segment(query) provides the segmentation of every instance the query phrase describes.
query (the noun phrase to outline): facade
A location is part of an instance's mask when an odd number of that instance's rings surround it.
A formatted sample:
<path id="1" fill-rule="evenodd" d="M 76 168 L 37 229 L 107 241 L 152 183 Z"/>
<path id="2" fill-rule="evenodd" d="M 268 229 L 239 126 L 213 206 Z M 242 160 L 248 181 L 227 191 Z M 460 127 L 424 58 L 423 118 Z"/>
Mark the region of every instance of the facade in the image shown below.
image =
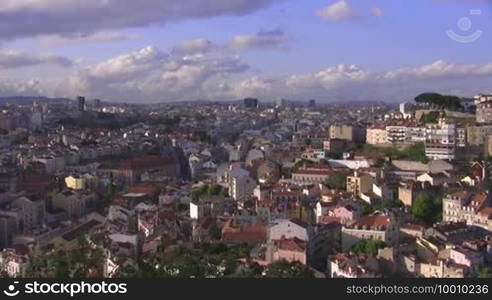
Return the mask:
<path id="1" fill-rule="evenodd" d="M 398 241 L 398 229 L 389 216 L 377 215 L 372 216 L 365 216 L 350 224 L 344 225 L 342 228 L 342 250 L 345 252 L 349 251 L 354 244 L 361 240 L 378 240 L 383 241 L 389 245 L 395 245 Z"/>
<path id="2" fill-rule="evenodd" d="M 86 97 L 78 96 L 77 99 L 78 108 L 79 112 L 84 112 L 86 107 L 85 98 Z"/>
<path id="3" fill-rule="evenodd" d="M 377 261 L 372 257 L 365 255 L 354 255 L 339 253 L 330 257 L 328 262 L 329 272 L 331 278 L 377 278 L 381 276 L 376 270 L 377 268 Z"/>
<path id="4" fill-rule="evenodd" d="M 451 123 L 447 123 L 441 119 L 438 124 L 428 124 L 426 130 L 426 140 L 425 147 L 426 155 L 429 159 L 434 160 L 454 160 L 456 153 L 456 138 L 457 136 L 456 125 Z"/>
<path id="5" fill-rule="evenodd" d="M 307 242 L 298 238 L 294 237 L 295 238 L 283 238 L 279 240 L 274 240 L 273 243 L 272 256 L 273 254 L 273 261 L 284 260 L 291 262 L 298 262 L 305 265 L 307 264 Z"/>
<path id="6" fill-rule="evenodd" d="M 258 99 L 254 98 L 248 98 L 244 99 L 244 104 L 246 108 L 256 108 L 258 107 L 258 103 L 259 103 Z"/>
<path id="7" fill-rule="evenodd" d="M 443 222 L 466 222 L 466 224 L 481 227 L 488 230 L 492 230 L 492 216 L 491 199 L 490 195 L 484 192 L 478 192 L 474 193 L 466 191 L 461 191 L 447 195 L 443 200 Z"/>
<path id="8" fill-rule="evenodd" d="M 90 203 L 94 203 L 97 199 L 95 193 L 79 193 L 72 191 L 69 190 L 62 192 L 55 195 L 52 200 L 52 204 L 54 208 L 59 208 L 63 210 L 67 213 L 70 218 L 78 218 L 83 216 L 87 213 L 87 209 Z"/>
<path id="9" fill-rule="evenodd" d="M 481 102 L 476 105 L 476 119 L 477 123 L 486 123 L 484 124 L 492 123 L 492 101 L 484 101 L 486 102 Z"/>
<path id="10" fill-rule="evenodd" d="M 371 145 L 375 145 L 386 144 L 387 142 L 387 132 L 385 126 L 373 126 L 366 129 L 366 143 Z"/>
<path id="11" fill-rule="evenodd" d="M 401 144 L 406 143 L 409 139 L 409 134 L 408 129 L 406 125 L 393 125 L 389 126 L 386 126 L 387 143 L 392 144 Z"/>
<path id="12" fill-rule="evenodd" d="M 44 200 L 33 201 L 25 197 L 20 197 L 12 202 L 12 206 L 18 210 L 20 214 L 21 227 L 25 230 L 29 230 L 41 227 L 44 223 L 46 206 Z"/>
<path id="13" fill-rule="evenodd" d="M 295 172 L 292 173 L 292 182 L 300 184 L 306 184 L 321 183 L 325 182 L 329 177 L 331 173 L 331 169 L 327 168 L 321 168 L 312 167 L 308 168 L 301 168 Z"/>
<path id="14" fill-rule="evenodd" d="M 376 179 L 373 176 L 369 175 L 371 174 L 354 172 L 354 176 L 347 176 L 346 183 L 347 192 L 357 196 L 370 192 L 372 192 L 373 188 L 373 184 L 376 183 Z"/>
<path id="15" fill-rule="evenodd" d="M 342 140 L 353 141 L 354 139 L 354 130 L 353 126 L 345 125 L 331 125 L 330 128 L 330 138 L 333 139 L 338 139 Z"/>
<path id="16" fill-rule="evenodd" d="M 467 132 L 467 143 L 471 146 L 479 146 L 484 145 L 488 136 L 492 135 L 492 125 L 477 125 L 475 126 L 467 126 L 466 130 Z"/>

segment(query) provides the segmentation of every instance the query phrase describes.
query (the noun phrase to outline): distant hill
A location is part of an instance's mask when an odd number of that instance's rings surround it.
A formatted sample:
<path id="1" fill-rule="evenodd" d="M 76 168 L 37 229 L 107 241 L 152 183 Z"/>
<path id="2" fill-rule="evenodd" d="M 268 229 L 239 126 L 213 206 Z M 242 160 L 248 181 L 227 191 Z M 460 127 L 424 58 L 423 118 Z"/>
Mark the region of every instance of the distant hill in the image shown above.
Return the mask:
<path id="1" fill-rule="evenodd" d="M 11 97 L 0 97 L 0 105 L 12 104 L 13 105 L 27 105 L 31 104 L 35 101 L 37 101 L 41 103 L 65 103 L 68 101 L 72 101 L 71 99 L 65 98 L 52 98 L 36 96 L 13 96 Z"/>

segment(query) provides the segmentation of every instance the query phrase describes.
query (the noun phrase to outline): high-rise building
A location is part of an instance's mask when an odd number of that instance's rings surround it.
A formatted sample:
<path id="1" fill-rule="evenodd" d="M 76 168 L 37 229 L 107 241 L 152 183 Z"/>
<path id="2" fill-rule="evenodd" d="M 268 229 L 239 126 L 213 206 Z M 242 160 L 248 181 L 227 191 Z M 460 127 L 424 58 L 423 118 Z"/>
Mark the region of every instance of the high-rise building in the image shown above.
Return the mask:
<path id="1" fill-rule="evenodd" d="M 77 97 L 78 105 L 78 110 L 81 112 L 85 111 L 85 97 L 79 96 Z"/>
<path id="2" fill-rule="evenodd" d="M 313 108 L 316 107 L 316 100 L 312 99 L 310 100 L 309 101 L 309 107 Z"/>
<path id="3" fill-rule="evenodd" d="M 259 103 L 258 99 L 254 98 L 248 98 L 244 99 L 244 104 L 246 108 L 256 108 L 258 107 L 258 103 Z"/>

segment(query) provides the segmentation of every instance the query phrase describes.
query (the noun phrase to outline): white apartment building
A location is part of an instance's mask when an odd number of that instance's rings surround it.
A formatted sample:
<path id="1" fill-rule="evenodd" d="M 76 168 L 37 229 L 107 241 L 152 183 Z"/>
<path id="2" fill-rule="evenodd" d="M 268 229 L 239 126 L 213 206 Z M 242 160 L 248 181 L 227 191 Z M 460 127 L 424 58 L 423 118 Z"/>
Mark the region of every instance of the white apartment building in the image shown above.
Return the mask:
<path id="1" fill-rule="evenodd" d="M 455 156 L 457 139 L 457 129 L 455 124 L 451 123 L 446 123 L 442 118 L 438 124 L 427 124 L 426 129 L 426 155 L 429 159 L 436 160 L 442 159 L 445 160 L 454 160 Z"/>

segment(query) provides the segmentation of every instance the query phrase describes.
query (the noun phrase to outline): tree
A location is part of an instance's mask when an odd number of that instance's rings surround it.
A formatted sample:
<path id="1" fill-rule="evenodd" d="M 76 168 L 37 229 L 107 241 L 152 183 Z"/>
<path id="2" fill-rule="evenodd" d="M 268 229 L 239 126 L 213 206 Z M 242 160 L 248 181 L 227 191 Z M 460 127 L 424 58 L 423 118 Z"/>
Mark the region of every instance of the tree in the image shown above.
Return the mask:
<path id="1" fill-rule="evenodd" d="M 480 278 L 492 278 L 492 269 L 490 268 L 480 268 L 477 272 L 477 277 Z"/>
<path id="2" fill-rule="evenodd" d="M 326 182 L 326 184 L 329 188 L 334 189 L 342 190 L 346 189 L 346 183 L 347 177 L 349 173 L 345 171 L 338 171 L 340 172 L 335 172 L 331 174 L 330 175 Z"/>
<path id="3" fill-rule="evenodd" d="M 214 240 L 220 240 L 222 236 L 222 232 L 220 227 L 218 226 L 217 221 L 210 225 L 209 232 L 210 237 Z"/>
<path id="4" fill-rule="evenodd" d="M 374 256 L 378 254 L 378 250 L 386 247 L 386 243 L 384 241 L 378 240 L 360 240 L 360 241 L 353 245 L 351 249 L 353 253 L 360 254 L 367 254 L 372 255 Z"/>
<path id="5" fill-rule="evenodd" d="M 222 186 L 217 184 L 214 184 L 209 186 L 208 193 L 209 195 L 214 196 L 220 195 L 222 190 Z"/>
<path id="6" fill-rule="evenodd" d="M 289 262 L 285 260 L 280 260 L 271 264 L 267 267 L 266 274 L 266 278 L 314 278 L 314 273 L 307 267 L 299 262 Z"/>
<path id="7" fill-rule="evenodd" d="M 447 95 L 443 95 L 436 93 L 424 93 L 419 95 L 414 99 L 418 103 L 424 103 L 432 105 L 439 108 L 446 109 L 457 110 L 463 108 L 460 98 L 456 96 Z"/>
<path id="8" fill-rule="evenodd" d="M 442 213 L 442 199 L 436 197 L 432 197 L 428 192 L 422 192 L 417 196 L 413 205 L 411 209 L 413 215 L 415 219 L 422 221 L 428 224 L 431 224 L 439 220 Z"/>

